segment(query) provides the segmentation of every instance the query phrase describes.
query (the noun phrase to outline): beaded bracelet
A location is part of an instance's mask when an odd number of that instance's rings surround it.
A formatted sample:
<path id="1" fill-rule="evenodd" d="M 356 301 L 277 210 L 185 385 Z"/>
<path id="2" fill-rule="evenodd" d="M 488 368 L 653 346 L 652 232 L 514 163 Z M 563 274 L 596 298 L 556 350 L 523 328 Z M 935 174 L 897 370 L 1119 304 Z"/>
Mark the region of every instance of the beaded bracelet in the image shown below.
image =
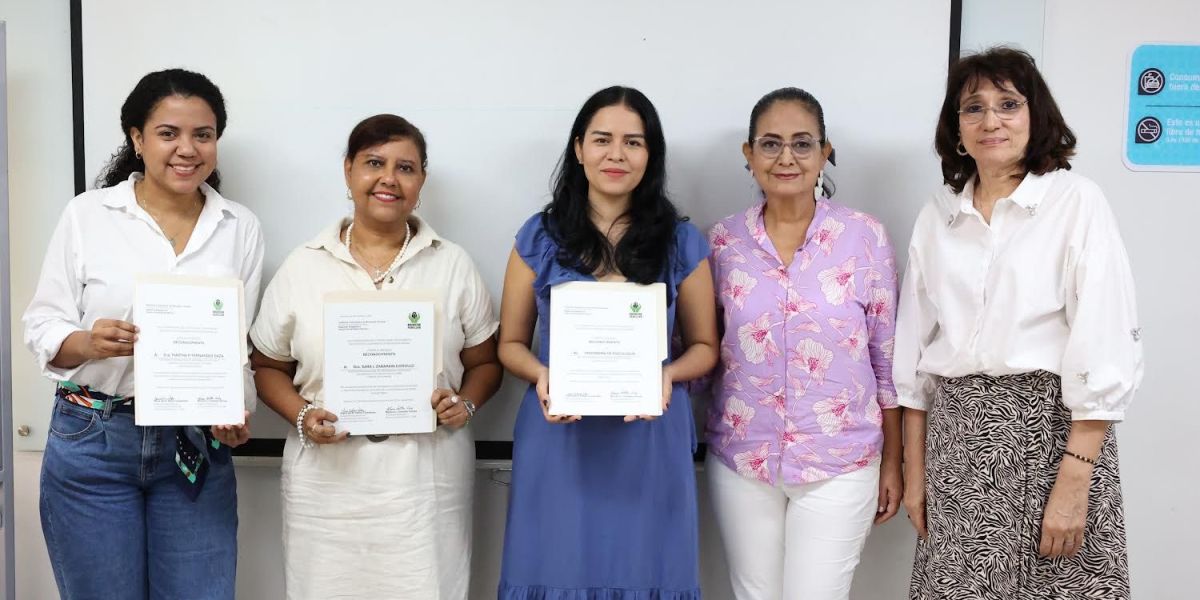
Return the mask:
<path id="1" fill-rule="evenodd" d="M 308 411 L 315 407 L 313 404 L 307 403 L 299 412 L 296 419 L 296 427 L 298 434 L 304 448 L 310 448 L 314 446 L 313 442 L 310 441 L 303 428 L 304 418 Z"/>
<path id="2" fill-rule="evenodd" d="M 1073 452 L 1068 450 L 1064 450 L 1064 454 L 1071 457 L 1094 466 L 1097 464 L 1095 460 Z"/>

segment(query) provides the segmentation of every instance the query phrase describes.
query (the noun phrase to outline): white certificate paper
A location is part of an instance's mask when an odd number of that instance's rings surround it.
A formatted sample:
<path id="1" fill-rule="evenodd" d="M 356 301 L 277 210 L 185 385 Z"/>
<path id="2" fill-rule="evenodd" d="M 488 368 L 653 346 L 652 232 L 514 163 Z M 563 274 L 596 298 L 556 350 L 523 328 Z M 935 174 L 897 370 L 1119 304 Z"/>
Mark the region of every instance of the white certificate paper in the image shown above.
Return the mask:
<path id="1" fill-rule="evenodd" d="M 554 415 L 662 415 L 662 361 L 667 357 L 665 284 L 659 283 L 647 285 L 600 282 L 569 282 L 551 289 L 549 412 Z"/>
<path id="2" fill-rule="evenodd" d="M 433 432 L 436 426 L 436 415 L 431 405 L 431 399 L 440 365 L 440 301 L 437 292 L 408 290 L 333 292 L 325 296 L 324 321 L 325 367 L 324 374 L 324 407 L 339 417 L 334 424 L 338 432 L 347 431 L 352 435 L 371 435 Z"/>
<path id="3" fill-rule="evenodd" d="M 188 276 L 155 275 L 137 277 L 131 320 L 140 330 L 134 349 L 135 401 L 135 423 L 140 426 L 159 426 L 240 424 L 244 422 L 244 365 L 248 359 L 243 311 L 243 286 L 241 280 Z"/>

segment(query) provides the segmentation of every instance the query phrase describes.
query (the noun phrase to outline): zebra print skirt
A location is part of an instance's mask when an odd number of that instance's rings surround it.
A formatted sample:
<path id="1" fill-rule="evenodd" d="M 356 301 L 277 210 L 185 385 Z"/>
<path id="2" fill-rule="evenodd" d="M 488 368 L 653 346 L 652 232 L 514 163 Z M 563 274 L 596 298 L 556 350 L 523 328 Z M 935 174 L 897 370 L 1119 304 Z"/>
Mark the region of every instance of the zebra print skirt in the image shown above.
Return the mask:
<path id="1" fill-rule="evenodd" d="M 926 458 L 927 539 L 918 542 L 909 593 L 910 600 L 1128 599 L 1130 594 L 1123 509 L 1116 440 L 1110 427 L 1091 479 L 1084 542 L 1076 558 L 1040 558 L 1038 552 L 1044 508 L 1055 480 L 1071 424 L 1070 414 L 1062 402 L 1060 377 L 1051 373 L 1041 371 L 1009 376 L 972 375 L 941 380 L 928 415 Z"/>

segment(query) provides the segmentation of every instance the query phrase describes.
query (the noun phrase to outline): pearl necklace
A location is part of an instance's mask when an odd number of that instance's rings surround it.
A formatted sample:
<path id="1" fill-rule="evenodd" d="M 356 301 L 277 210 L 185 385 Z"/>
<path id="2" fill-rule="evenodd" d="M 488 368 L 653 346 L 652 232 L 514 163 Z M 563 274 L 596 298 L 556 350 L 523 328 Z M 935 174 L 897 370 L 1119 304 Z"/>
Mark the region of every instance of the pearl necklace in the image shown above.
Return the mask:
<path id="1" fill-rule="evenodd" d="M 399 251 L 387 269 L 383 270 L 368 262 L 368 264 L 374 271 L 372 278 L 373 284 L 380 285 L 385 277 L 394 270 L 395 270 L 401 261 L 412 239 L 411 227 L 406 220 L 406 234 L 405 239 Z M 346 236 L 346 245 L 348 250 L 351 250 L 352 231 L 354 226 L 354 221 L 352 220 L 347 229 Z M 363 261 L 367 262 L 364 254 Z"/>

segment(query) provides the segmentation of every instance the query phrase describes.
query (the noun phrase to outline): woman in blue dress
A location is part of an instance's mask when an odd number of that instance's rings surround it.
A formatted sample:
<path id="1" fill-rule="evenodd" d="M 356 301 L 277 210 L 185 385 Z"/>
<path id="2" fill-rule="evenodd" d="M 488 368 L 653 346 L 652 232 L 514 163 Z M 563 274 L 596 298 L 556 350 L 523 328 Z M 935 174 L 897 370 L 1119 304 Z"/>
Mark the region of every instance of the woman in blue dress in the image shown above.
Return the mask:
<path id="1" fill-rule="evenodd" d="M 680 216 L 665 194 L 665 143 L 658 115 L 649 100 L 635 88 L 611 87 L 593 94 L 577 115 L 558 169 L 552 202 L 520 228 L 506 271 L 501 312 L 500 358 L 507 370 L 530 383 L 520 408 L 514 431 L 513 473 L 499 597 L 505 600 L 699 600 L 696 488 L 692 455 L 696 442 L 691 406 L 682 383 L 706 374 L 716 364 L 718 338 L 707 242 L 698 229 Z M 568 281 L 624 281 L 667 284 L 669 336 L 678 322 L 683 345 L 665 363 L 662 417 L 551 416 L 548 412 L 555 393 L 548 388 L 549 307 L 551 286 Z M 531 353 L 536 324 L 539 352 Z"/>

